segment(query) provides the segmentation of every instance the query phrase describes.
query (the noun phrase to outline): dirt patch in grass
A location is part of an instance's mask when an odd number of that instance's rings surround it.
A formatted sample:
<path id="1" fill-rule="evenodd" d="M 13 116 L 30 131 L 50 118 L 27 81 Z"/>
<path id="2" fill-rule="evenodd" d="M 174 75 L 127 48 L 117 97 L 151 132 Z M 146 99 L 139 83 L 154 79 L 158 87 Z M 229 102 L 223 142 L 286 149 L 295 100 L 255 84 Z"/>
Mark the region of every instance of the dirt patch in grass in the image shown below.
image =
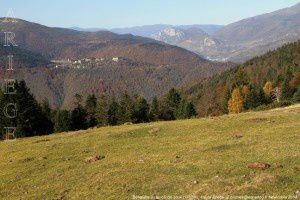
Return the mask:
<path id="1" fill-rule="evenodd" d="M 248 164 L 248 168 L 252 169 L 256 169 L 265 170 L 270 168 L 271 166 L 271 165 L 267 163 L 255 162 L 254 163 L 250 163 Z"/>
<path id="2" fill-rule="evenodd" d="M 101 155 L 94 155 L 96 156 L 92 156 L 85 159 L 86 164 L 87 163 L 91 163 L 96 162 L 105 158 L 105 156 Z"/>

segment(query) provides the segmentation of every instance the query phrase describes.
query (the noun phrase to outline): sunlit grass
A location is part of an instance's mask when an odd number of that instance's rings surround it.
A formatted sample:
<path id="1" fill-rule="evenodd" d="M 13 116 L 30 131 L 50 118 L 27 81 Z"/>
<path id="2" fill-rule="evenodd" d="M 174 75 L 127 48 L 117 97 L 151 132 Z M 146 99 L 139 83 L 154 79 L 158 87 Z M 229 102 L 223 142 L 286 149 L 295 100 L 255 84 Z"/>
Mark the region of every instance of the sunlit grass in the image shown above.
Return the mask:
<path id="1" fill-rule="evenodd" d="M 300 105 L 292 107 L 262 112 L 253 112 L 221 117 L 134 125 L 126 125 L 115 127 L 107 127 L 77 132 L 56 134 L 48 136 L 28 138 L 5 142 L 0 142 L 0 199 L 132 199 L 132 195 L 164 196 L 162 195 L 182 196 L 193 195 L 198 196 L 213 195 L 293 195 L 300 187 L 300 147 Z M 271 164 L 271 168 L 266 170 L 254 170 L 247 167 L 250 162 L 263 162 Z M 106 156 L 101 160 L 90 163 L 85 162 L 86 158 L 96 155 Z"/>

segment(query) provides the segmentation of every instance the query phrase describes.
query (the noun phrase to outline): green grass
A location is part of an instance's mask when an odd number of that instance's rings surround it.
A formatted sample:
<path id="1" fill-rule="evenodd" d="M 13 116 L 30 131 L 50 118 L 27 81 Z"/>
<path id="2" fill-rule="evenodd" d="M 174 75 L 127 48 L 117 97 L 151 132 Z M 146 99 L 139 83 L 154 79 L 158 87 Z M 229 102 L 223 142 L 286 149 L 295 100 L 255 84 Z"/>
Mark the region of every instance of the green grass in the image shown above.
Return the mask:
<path id="1" fill-rule="evenodd" d="M 56 134 L 48 136 L 19 139 L 14 141 L 0 142 L 0 199 L 111 199 L 115 200 L 132 199 L 133 195 L 184 196 L 192 195 L 197 196 L 220 195 L 224 196 L 233 195 L 293 195 L 300 187 L 300 105 L 290 107 L 260 112 L 254 112 L 211 118 L 132 125 L 126 125 L 115 127 L 107 127 L 77 132 Z M 250 162 L 265 162 L 271 164 L 271 168 L 266 170 L 254 170 L 247 167 Z M 86 158 L 95 155 L 104 155 L 105 159 L 90 163 L 85 163 Z"/>

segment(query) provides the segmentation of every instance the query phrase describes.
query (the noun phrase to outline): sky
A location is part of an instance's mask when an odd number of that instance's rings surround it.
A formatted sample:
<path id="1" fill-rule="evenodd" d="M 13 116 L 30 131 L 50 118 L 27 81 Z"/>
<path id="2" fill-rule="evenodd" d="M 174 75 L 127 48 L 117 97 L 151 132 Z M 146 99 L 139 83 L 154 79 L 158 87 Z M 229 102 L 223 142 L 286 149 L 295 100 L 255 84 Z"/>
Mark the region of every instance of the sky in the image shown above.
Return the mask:
<path id="1" fill-rule="evenodd" d="M 97 28 L 116 28 L 136 26 L 156 24 L 169 24 L 176 25 L 199 24 L 215 24 L 226 25 L 248 17 L 270 12 L 297 4 L 300 0 L 0 0 L 0 17 L 6 16 L 9 9 L 13 10 L 15 17 L 53 27 L 68 27 Z"/>

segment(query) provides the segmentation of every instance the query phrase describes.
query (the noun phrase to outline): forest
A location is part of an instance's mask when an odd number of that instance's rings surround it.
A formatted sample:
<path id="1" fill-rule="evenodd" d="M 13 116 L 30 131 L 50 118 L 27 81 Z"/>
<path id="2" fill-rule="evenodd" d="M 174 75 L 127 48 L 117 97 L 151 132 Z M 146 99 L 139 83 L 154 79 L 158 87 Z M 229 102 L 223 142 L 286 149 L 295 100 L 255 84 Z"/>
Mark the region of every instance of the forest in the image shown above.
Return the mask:
<path id="1" fill-rule="evenodd" d="M 17 127 L 14 131 L 14 138 L 26 137 L 46 135 L 56 132 L 64 132 L 89 129 L 93 127 L 110 126 L 135 123 L 144 123 L 154 121 L 186 119 L 196 116 L 196 112 L 193 104 L 184 97 L 175 89 L 171 89 L 166 95 L 159 99 L 155 97 L 152 102 L 148 103 L 146 99 L 138 95 L 131 96 L 125 91 L 118 100 L 114 97 L 109 97 L 104 93 L 98 97 L 92 93 L 85 99 L 79 94 L 75 94 L 74 99 L 73 108 L 70 110 L 52 109 L 47 100 L 39 103 L 32 94 L 24 81 L 15 82 L 15 89 L 16 93 L 13 95 L 9 95 L 0 90 L 0 107 L 5 109 L 0 114 L 0 127 L 2 131 L 2 139 L 7 137 L 5 127 Z M 16 105 L 16 107 L 11 106 L 9 107 L 6 105 Z M 13 116 L 16 111 L 15 117 L 6 117 Z"/>
<path id="2" fill-rule="evenodd" d="M 207 116 L 216 116 L 231 113 L 236 113 L 249 110 L 256 110 L 265 109 L 289 105 L 296 101 L 299 101 L 300 85 L 300 40 L 298 42 L 287 44 L 273 51 L 270 51 L 260 57 L 256 57 L 236 67 L 195 84 L 191 87 L 184 89 L 184 94 L 188 96 L 191 101 L 195 104 L 198 115 L 202 117 Z"/>
<path id="3" fill-rule="evenodd" d="M 155 121 L 159 121 L 183 119 L 188 119 L 194 117 L 216 116 L 224 114 L 234 114 L 250 110 L 260 110 L 278 107 L 287 106 L 300 101 L 300 41 L 294 43 L 288 44 L 276 50 L 269 52 L 262 56 L 254 58 L 238 66 L 227 71 L 204 80 L 187 89 L 179 90 L 173 88 L 166 94 L 159 98 L 154 97 L 150 103 L 143 97 L 137 94 L 131 95 L 125 91 L 117 96 L 112 95 L 104 91 L 100 94 L 89 94 L 86 98 L 80 94 L 75 94 L 73 98 L 73 102 L 70 109 L 53 108 L 46 99 L 40 103 L 35 98 L 24 81 L 15 82 L 16 95 L 8 95 L 1 91 L 0 94 L 0 107 L 6 109 L 5 112 L 0 112 L 0 127 L 2 131 L 2 138 L 6 137 L 5 127 L 16 127 L 15 133 L 15 137 L 25 137 L 55 133 L 88 129 L 93 127 L 110 126 L 134 123 L 145 123 Z M 8 118 L 9 112 L 13 113 L 18 112 L 15 118 Z M 16 109 L 6 107 L 9 103 L 15 103 Z"/>

